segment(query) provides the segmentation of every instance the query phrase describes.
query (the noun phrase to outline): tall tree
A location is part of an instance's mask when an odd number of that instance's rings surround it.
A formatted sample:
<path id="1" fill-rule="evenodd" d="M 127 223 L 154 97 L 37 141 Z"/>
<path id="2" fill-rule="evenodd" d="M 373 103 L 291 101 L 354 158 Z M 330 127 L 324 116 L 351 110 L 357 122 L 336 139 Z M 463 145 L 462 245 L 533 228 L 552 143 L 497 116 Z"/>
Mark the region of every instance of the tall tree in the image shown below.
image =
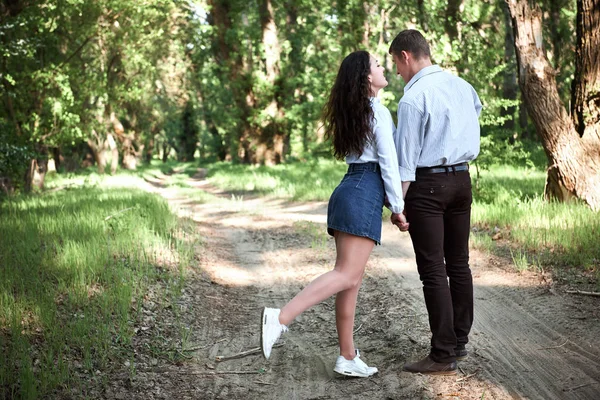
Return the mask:
<path id="1" fill-rule="evenodd" d="M 281 100 L 282 92 L 280 70 L 281 47 L 279 41 L 278 33 L 273 6 L 271 0 L 259 0 L 259 16 L 262 35 L 262 44 L 264 55 L 265 80 L 269 88 L 267 103 L 263 111 L 264 121 L 255 157 L 255 161 L 270 165 L 277 164 L 283 161 L 285 154 L 286 133 L 282 128 L 284 113 Z"/>
<path id="2" fill-rule="evenodd" d="M 577 16 L 577 33 L 575 75 L 572 85 L 572 94 L 571 109 L 576 130 L 584 140 L 593 141 L 600 140 L 600 0 L 577 0 L 578 11 Z"/>
<path id="3" fill-rule="evenodd" d="M 587 107 L 588 112 L 581 120 L 575 111 L 572 119 L 560 99 L 555 78 L 555 73 L 544 53 L 542 39 L 542 16 L 538 6 L 531 8 L 527 0 L 508 0 L 515 34 L 515 45 L 519 70 L 519 83 L 531 117 L 541 138 L 549 163 L 546 196 L 563 201 L 576 197 L 584 201 L 594 209 L 600 209 L 600 138 L 598 134 L 600 125 L 598 110 L 599 101 L 597 84 L 600 71 L 599 57 L 600 53 L 598 26 L 598 8 L 600 4 L 599 0 L 579 0 L 578 4 L 577 39 L 578 44 L 576 81 L 573 92 L 575 100 L 574 109 Z"/>

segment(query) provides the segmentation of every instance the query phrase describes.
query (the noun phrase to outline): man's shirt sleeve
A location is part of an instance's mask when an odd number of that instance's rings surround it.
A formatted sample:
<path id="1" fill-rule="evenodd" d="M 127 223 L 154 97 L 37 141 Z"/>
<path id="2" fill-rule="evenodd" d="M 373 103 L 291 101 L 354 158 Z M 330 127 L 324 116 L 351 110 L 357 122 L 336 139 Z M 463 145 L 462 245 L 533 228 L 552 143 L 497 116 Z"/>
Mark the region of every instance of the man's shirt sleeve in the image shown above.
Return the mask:
<path id="1" fill-rule="evenodd" d="M 395 213 L 400 213 L 404 210 L 404 205 L 401 182 L 397 163 L 398 159 L 395 148 L 395 143 L 393 139 L 394 127 L 393 121 L 390 112 L 382 106 L 381 109 L 375 109 L 375 115 L 376 121 L 374 129 L 374 134 L 376 142 L 376 149 L 384 185 L 386 195 L 390 204 L 390 210 Z"/>
<path id="2" fill-rule="evenodd" d="M 396 143 L 399 162 L 400 177 L 403 182 L 410 182 L 415 181 L 416 171 L 419 158 L 423 144 L 424 136 L 424 128 L 423 115 L 418 109 L 411 105 L 400 101 L 398 108 L 398 123 L 396 135 L 397 139 Z"/>

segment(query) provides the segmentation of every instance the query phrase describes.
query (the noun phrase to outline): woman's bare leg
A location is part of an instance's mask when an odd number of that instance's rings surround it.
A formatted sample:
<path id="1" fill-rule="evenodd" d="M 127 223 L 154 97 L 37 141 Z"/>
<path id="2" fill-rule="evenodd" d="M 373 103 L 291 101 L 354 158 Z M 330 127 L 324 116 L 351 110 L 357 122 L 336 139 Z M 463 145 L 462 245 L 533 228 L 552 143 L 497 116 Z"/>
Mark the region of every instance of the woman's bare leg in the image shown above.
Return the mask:
<path id="1" fill-rule="evenodd" d="M 340 354 L 349 360 L 353 359 L 355 356 L 355 349 L 353 339 L 353 335 L 355 316 L 355 312 L 358 294 L 362 280 L 362 278 L 360 283 L 355 287 L 341 291 L 336 294 L 336 324 L 340 350 Z"/>
<path id="2" fill-rule="evenodd" d="M 337 257 L 334 269 L 316 278 L 281 309 L 279 320 L 283 325 L 288 325 L 305 310 L 339 292 L 347 292 L 336 298 L 336 324 L 338 328 L 338 334 L 340 341 L 340 352 L 348 359 L 352 359 L 354 355 L 353 337 L 354 313 L 358 291 L 361 283 L 367 261 L 375 243 L 370 239 L 336 231 L 335 236 Z"/>

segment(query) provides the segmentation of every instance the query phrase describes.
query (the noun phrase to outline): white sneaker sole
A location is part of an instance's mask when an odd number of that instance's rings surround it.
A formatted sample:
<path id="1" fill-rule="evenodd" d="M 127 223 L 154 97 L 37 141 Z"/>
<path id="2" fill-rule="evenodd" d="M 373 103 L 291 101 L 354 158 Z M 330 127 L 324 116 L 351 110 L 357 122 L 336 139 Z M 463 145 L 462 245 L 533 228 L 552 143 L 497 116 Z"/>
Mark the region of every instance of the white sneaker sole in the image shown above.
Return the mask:
<path id="1" fill-rule="evenodd" d="M 268 358 L 265 352 L 265 344 L 264 339 L 266 323 L 265 318 L 265 313 L 266 309 L 263 308 L 261 315 L 261 351 L 264 358 L 268 360 Z"/>
<path id="2" fill-rule="evenodd" d="M 378 371 L 375 372 L 369 375 L 370 374 L 364 374 L 353 371 L 346 370 L 339 368 L 335 367 L 333 371 L 341 375 L 353 377 L 357 377 L 366 378 L 374 375 L 378 373 Z"/>

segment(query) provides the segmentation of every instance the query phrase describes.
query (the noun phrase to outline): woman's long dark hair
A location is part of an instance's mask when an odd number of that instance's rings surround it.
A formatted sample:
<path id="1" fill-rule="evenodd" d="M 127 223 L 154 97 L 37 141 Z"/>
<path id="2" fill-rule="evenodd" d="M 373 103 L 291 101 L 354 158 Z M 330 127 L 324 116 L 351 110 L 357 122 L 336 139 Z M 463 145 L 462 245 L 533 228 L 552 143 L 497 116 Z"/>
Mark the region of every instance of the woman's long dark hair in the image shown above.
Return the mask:
<path id="1" fill-rule="evenodd" d="M 365 51 L 357 51 L 348 55 L 342 62 L 328 100 L 323 111 L 323 118 L 326 138 L 332 139 L 335 158 L 342 159 L 349 155 L 361 156 L 365 146 L 373 137 L 372 127 L 373 111 L 370 103 L 371 91 L 368 76 L 370 72 L 370 54 Z"/>

